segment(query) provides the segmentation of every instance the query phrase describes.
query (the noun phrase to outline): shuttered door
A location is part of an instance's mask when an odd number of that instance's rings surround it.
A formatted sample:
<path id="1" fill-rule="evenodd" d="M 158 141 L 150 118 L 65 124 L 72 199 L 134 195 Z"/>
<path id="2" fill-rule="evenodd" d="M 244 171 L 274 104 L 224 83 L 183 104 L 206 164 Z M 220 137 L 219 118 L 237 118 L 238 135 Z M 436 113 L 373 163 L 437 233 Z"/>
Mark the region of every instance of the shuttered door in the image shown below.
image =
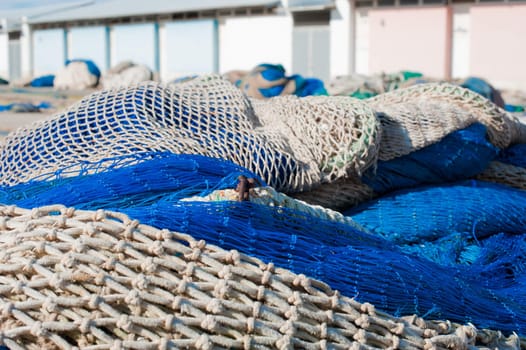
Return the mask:
<path id="1" fill-rule="evenodd" d="M 306 77 L 313 77 L 328 81 L 330 78 L 330 40 L 329 13 L 325 12 L 317 13 L 297 14 L 294 15 L 293 48 L 293 73 L 302 75 Z"/>

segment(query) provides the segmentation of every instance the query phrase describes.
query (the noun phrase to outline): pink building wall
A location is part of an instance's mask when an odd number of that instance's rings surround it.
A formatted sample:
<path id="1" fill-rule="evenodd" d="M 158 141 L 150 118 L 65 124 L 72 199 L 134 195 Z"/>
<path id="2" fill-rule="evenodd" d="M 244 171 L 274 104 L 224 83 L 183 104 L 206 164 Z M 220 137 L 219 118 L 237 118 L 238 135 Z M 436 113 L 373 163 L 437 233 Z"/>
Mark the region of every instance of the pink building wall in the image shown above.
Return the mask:
<path id="1" fill-rule="evenodd" d="M 439 78 L 446 78 L 450 76 L 451 18 L 448 7 L 404 8 L 397 8 L 387 9 L 370 9 L 369 14 L 369 72 L 373 74 L 381 72 L 391 73 L 402 70 L 418 71 L 427 76 Z"/>
<path id="2" fill-rule="evenodd" d="M 488 79 L 495 87 L 515 88 L 526 89 L 526 4 L 499 4 L 495 5 L 473 6 L 470 10 L 471 24 L 470 33 L 471 37 L 470 54 L 470 74 Z"/>

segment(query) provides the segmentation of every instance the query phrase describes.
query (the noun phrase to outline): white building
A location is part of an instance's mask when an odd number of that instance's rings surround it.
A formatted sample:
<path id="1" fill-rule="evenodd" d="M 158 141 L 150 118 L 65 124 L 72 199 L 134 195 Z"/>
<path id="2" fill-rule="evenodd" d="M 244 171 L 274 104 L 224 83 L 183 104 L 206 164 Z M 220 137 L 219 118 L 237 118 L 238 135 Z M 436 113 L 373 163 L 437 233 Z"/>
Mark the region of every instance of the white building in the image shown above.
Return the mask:
<path id="1" fill-rule="evenodd" d="M 288 74 L 296 73 L 328 80 L 334 76 L 354 73 L 371 74 L 401 70 L 414 70 L 436 78 L 464 77 L 470 75 L 486 77 L 500 87 L 526 88 L 526 70 L 521 66 L 526 59 L 526 47 L 522 44 L 526 29 L 522 22 L 526 15 L 526 0 L 204 0 L 198 1 L 176 0 L 91 0 L 73 4 L 69 7 L 31 13 L 18 18 L 17 29 L 0 33 L 0 47 L 5 47 L 7 42 L 21 49 L 0 50 L 0 75 L 8 73 L 11 78 L 21 75 L 37 76 L 58 70 L 66 59 L 82 58 L 91 59 L 104 71 L 122 61 L 129 60 L 149 66 L 164 81 L 187 75 L 250 69 L 260 63 L 278 63 L 284 66 Z"/>
<path id="2" fill-rule="evenodd" d="M 349 39 L 349 6 L 347 0 L 334 2 L 329 0 L 304 1 L 250 0 L 210 0 L 191 3 L 183 0 L 152 0 L 148 1 L 126 0 L 106 0 L 80 3 L 68 9 L 57 9 L 43 13 L 34 13 L 19 21 L 22 57 L 21 74 L 35 76 L 52 73 L 61 67 L 66 59 L 81 58 L 92 59 L 103 71 L 124 60 L 145 64 L 158 73 L 162 80 L 169 80 L 180 76 L 241 69 L 247 70 L 262 62 L 282 64 L 288 72 L 329 79 L 330 75 L 348 73 L 350 51 L 340 45 L 331 45 L 331 39 Z M 338 2 L 342 3 L 343 13 L 331 20 L 331 11 L 336 11 Z M 331 55 L 331 47 L 337 48 L 340 53 Z"/>
<path id="3" fill-rule="evenodd" d="M 32 7 L 27 9 L 3 10 L 0 14 L 0 77 L 12 79 L 10 80 L 21 78 L 23 74 L 31 72 L 33 63 L 31 36 L 31 28 L 27 23 L 27 19 L 43 14 L 66 10 L 80 6 L 84 4 L 93 4 L 94 0 L 77 0 L 66 3 Z"/>

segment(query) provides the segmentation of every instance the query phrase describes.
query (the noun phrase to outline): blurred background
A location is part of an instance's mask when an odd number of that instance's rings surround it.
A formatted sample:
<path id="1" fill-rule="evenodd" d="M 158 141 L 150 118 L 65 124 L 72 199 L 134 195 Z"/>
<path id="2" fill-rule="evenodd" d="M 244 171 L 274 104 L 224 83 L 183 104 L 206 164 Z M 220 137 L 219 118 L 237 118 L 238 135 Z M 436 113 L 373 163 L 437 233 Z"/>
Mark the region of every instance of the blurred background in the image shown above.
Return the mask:
<path id="1" fill-rule="evenodd" d="M 500 89 L 526 89 L 526 46 L 524 42 L 526 31 L 523 21 L 526 16 L 526 1 L 518 0 L 272 0 L 222 0 L 188 1 L 178 0 L 16 1 L 4 0 L 0 6 L 0 77 L 11 82 L 57 72 L 68 59 L 90 59 L 104 72 L 124 61 L 146 65 L 160 81 L 168 81 L 193 74 L 222 73 L 233 70 L 248 70 L 263 62 L 281 64 L 287 72 L 316 77 L 326 82 L 337 76 L 356 73 L 367 75 L 404 70 L 414 71 L 439 79 L 464 78 L 468 76 L 478 76 L 486 79 Z"/>

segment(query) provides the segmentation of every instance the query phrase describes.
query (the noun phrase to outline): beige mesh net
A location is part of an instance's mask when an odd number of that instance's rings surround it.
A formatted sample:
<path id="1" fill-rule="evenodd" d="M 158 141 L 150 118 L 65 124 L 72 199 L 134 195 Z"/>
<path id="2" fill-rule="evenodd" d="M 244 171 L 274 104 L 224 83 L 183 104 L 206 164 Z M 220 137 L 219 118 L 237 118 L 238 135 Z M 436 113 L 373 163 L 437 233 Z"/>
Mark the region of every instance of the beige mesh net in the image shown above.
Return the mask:
<path id="1" fill-rule="evenodd" d="M 340 178 L 345 178 L 349 174 L 361 174 L 363 170 L 376 163 L 380 138 L 380 126 L 372 109 L 360 100 L 346 97 L 311 96 L 303 98 L 292 96 L 275 97 L 269 101 L 253 101 L 254 111 L 263 125 L 260 130 L 263 134 L 281 133 L 288 141 L 295 153 L 296 158 L 306 162 L 311 159 L 320 166 L 323 174 L 322 182 L 331 182 Z"/>
<path id="2" fill-rule="evenodd" d="M 488 167 L 482 173 L 477 176 L 477 179 L 486 181 L 491 182 L 499 183 L 511 186 L 519 189 L 526 190 L 526 169 L 521 167 L 516 166 L 508 164 L 495 161 L 490 163 Z"/>
<path id="3" fill-rule="evenodd" d="M 371 199 L 376 196 L 372 188 L 363 183 L 359 178 L 353 177 L 349 177 L 347 178 L 338 180 L 316 188 L 311 191 L 307 191 L 293 194 L 294 197 L 311 204 L 318 205 L 335 210 L 344 210 Z"/>
<path id="4" fill-rule="evenodd" d="M 417 317 L 396 318 L 376 310 L 372 305 L 359 303 L 332 290 L 325 284 L 274 266 L 234 251 L 226 251 L 189 236 L 140 224 L 117 212 L 75 210 L 61 206 L 49 206 L 29 210 L 11 206 L 0 206 L 0 342 L 12 349 L 159 349 L 178 348 L 201 349 L 407 349 L 469 349 L 483 348 L 518 349 L 521 341 L 514 335 L 506 338 L 501 333 L 443 321 L 426 321 Z"/>
<path id="5" fill-rule="evenodd" d="M 170 151 L 176 153 L 198 154 L 229 160 L 247 168 L 261 176 L 271 186 L 282 192 L 296 192 L 315 187 L 322 183 L 345 177 L 349 173 L 359 173 L 375 161 L 379 125 L 371 109 L 358 100 L 323 97 L 301 99 L 291 98 L 254 102 L 255 114 L 250 100 L 237 88 L 219 76 L 205 76 L 187 82 L 166 87 L 152 82 L 118 90 L 106 90 L 92 94 L 67 110 L 51 118 L 20 129 L 9 135 L 1 152 L 0 183 L 10 185 L 28 181 L 42 175 L 66 169 L 70 175 L 76 175 L 83 161 L 98 162 L 111 157 L 151 151 Z"/>
<path id="6" fill-rule="evenodd" d="M 379 113 L 380 121 L 382 125 L 382 139 L 379 154 L 379 159 L 388 160 L 411 152 L 438 141 L 451 132 L 465 127 L 475 122 L 482 122 L 488 129 L 489 140 L 498 147 L 504 148 L 514 143 L 526 143 L 526 126 L 520 123 L 518 119 L 497 106 L 477 93 L 459 86 L 445 83 L 429 83 L 416 85 L 404 89 L 400 89 L 376 96 L 366 101 Z"/>

